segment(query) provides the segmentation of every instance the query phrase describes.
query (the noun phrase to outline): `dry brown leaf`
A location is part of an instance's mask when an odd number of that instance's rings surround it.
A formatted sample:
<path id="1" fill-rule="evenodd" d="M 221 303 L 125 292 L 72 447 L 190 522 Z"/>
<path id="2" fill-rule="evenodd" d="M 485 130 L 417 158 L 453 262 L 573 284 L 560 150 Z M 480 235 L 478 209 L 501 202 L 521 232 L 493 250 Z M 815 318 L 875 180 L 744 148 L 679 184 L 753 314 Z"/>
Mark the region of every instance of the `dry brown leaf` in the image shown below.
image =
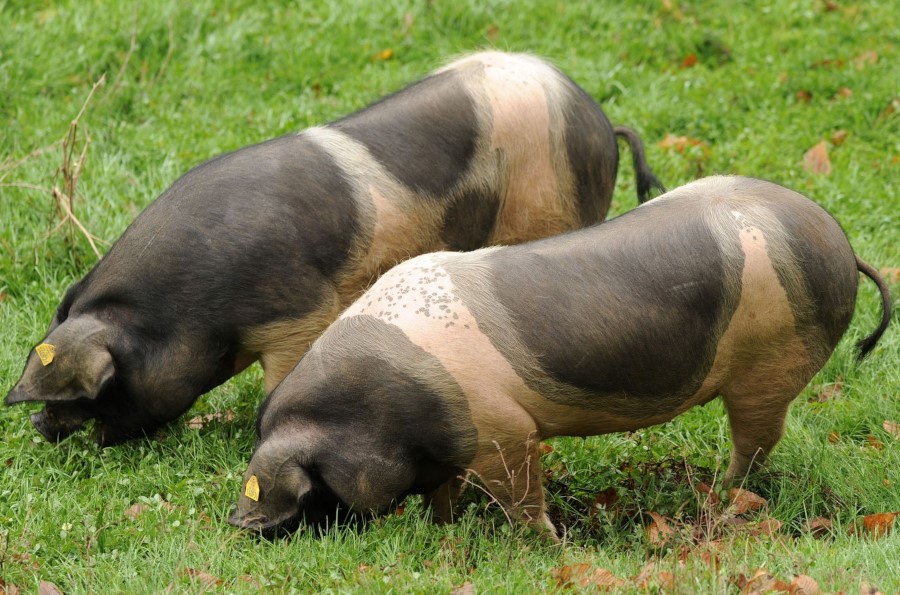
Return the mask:
<path id="1" fill-rule="evenodd" d="M 843 379 L 840 373 L 834 383 L 830 385 L 824 385 L 819 393 L 808 400 L 811 402 L 825 402 L 838 399 L 842 395 Z"/>
<path id="2" fill-rule="evenodd" d="M 63 592 L 53 583 L 48 581 L 40 580 L 38 588 L 38 595 L 63 595 Z"/>
<path id="3" fill-rule="evenodd" d="M 496 41 L 499 37 L 499 27 L 495 24 L 491 24 L 488 28 L 486 32 L 486 37 L 492 41 Z"/>
<path id="4" fill-rule="evenodd" d="M 795 94 L 796 99 L 800 102 L 807 103 L 811 101 L 812 97 L 812 93 L 806 90 L 798 90 Z"/>
<path id="5" fill-rule="evenodd" d="M 554 451 L 553 447 L 549 444 L 545 442 L 541 442 L 540 447 L 543 453 L 547 453 L 548 454 L 554 452 Z"/>
<path id="6" fill-rule="evenodd" d="M 847 131 L 843 129 L 839 129 L 831 134 L 830 139 L 831 144 L 835 146 L 839 146 L 843 144 L 847 139 L 848 135 Z"/>
<path id="7" fill-rule="evenodd" d="M 657 547 L 662 547 L 674 537 L 674 530 L 669 526 L 667 518 L 655 512 L 648 512 L 652 519 L 651 523 L 646 528 L 647 537 L 650 544 Z"/>
<path id="8" fill-rule="evenodd" d="M 697 491 L 701 493 L 706 494 L 706 503 L 716 505 L 720 503 L 720 499 L 718 495 L 712 487 L 700 481 L 695 487 Z"/>
<path id="9" fill-rule="evenodd" d="M 2 577 L 0 577 L 0 594 L 5 595 L 20 595 L 20 591 L 16 584 L 6 583 Z"/>
<path id="10" fill-rule="evenodd" d="M 783 525 L 783 523 L 777 519 L 769 518 L 749 526 L 749 534 L 752 536 L 756 536 L 764 534 L 774 538 L 775 535 Z"/>
<path id="11" fill-rule="evenodd" d="M 837 3 L 832 0 L 824 0 L 824 8 L 827 12 L 831 12 L 836 11 L 840 9 L 840 7 Z"/>
<path id="12" fill-rule="evenodd" d="M 686 69 L 694 67 L 698 62 L 698 58 L 695 54 L 691 53 L 686 56 L 682 61 L 681 66 L 682 69 Z"/>
<path id="13" fill-rule="evenodd" d="M 728 491 L 728 496 L 730 503 L 729 509 L 736 515 L 740 515 L 750 511 L 758 510 L 767 504 L 767 500 L 756 494 L 750 491 L 739 488 L 733 488 Z"/>
<path id="14" fill-rule="evenodd" d="M 846 99 L 850 98 L 853 94 L 852 90 L 847 87 L 841 87 L 835 95 L 835 98 Z"/>
<path id="15" fill-rule="evenodd" d="M 867 446 L 876 450 L 882 450 L 884 446 L 882 442 L 873 435 L 866 436 Z"/>
<path id="16" fill-rule="evenodd" d="M 189 429 L 199 430 L 213 422 L 231 422 L 236 418 L 233 410 L 229 409 L 224 411 L 211 413 L 193 417 L 186 424 Z"/>
<path id="17" fill-rule="evenodd" d="M 750 579 L 746 579 L 743 574 L 740 575 L 738 585 L 741 590 L 742 595 L 748 595 L 752 593 L 763 593 L 770 590 L 775 583 L 776 579 L 764 569 L 758 569 Z"/>
<path id="18" fill-rule="evenodd" d="M 675 584 L 675 577 L 673 573 L 666 571 L 661 571 L 657 576 L 658 583 L 662 589 L 666 591 L 670 591 L 674 590 Z"/>
<path id="19" fill-rule="evenodd" d="M 895 520 L 899 513 L 897 512 L 891 512 L 889 513 L 880 513 L 863 516 L 862 525 L 864 529 L 876 539 L 891 532 Z"/>
<path id="20" fill-rule="evenodd" d="M 383 61 L 387 61 L 393 58 L 394 52 L 392 48 L 385 48 L 372 56 L 371 61 L 374 62 Z"/>
<path id="21" fill-rule="evenodd" d="M 644 567 L 638 575 L 631 580 L 639 589 L 644 589 L 648 588 L 652 572 L 655 568 L 655 563 L 650 560 Z"/>
<path id="22" fill-rule="evenodd" d="M 797 595 L 818 595 L 820 592 L 817 582 L 812 578 L 806 575 L 794 575 L 791 585 L 792 589 L 790 592 Z"/>
<path id="23" fill-rule="evenodd" d="M 681 154 L 685 153 L 687 149 L 694 147 L 698 147 L 701 151 L 704 157 L 709 157 L 710 150 L 707 144 L 701 140 L 685 136 L 676 136 L 668 132 L 665 137 L 658 143 L 659 147 L 666 150 L 672 149 Z"/>
<path id="24" fill-rule="evenodd" d="M 187 568 L 183 570 L 183 574 L 197 580 L 205 587 L 211 587 L 223 584 L 223 580 L 204 571 L 191 568 Z"/>
<path id="25" fill-rule="evenodd" d="M 830 534 L 833 524 L 831 520 L 825 517 L 819 516 L 808 521 L 804 527 L 804 531 L 810 533 L 813 537 L 820 538 Z"/>
<path id="26" fill-rule="evenodd" d="M 551 569 L 550 574 L 556 579 L 558 587 L 565 587 L 574 585 L 583 587 L 587 586 L 591 568 L 590 564 L 584 563 L 568 565 Z"/>
<path id="27" fill-rule="evenodd" d="M 855 57 L 852 61 L 855 67 L 860 70 L 869 65 L 875 65 L 878 60 L 878 56 L 877 52 L 869 50 Z"/>
<path id="28" fill-rule="evenodd" d="M 886 419 L 883 423 L 883 427 L 886 432 L 891 435 L 895 438 L 900 439 L 900 424 Z"/>
<path id="29" fill-rule="evenodd" d="M 395 511 L 395 515 L 397 516 L 401 516 L 404 514 L 405 510 L 405 505 L 401 504 L 396 507 Z"/>
<path id="30" fill-rule="evenodd" d="M 831 163 L 828 154 L 827 146 L 825 141 L 821 141 L 805 153 L 803 159 L 803 166 L 805 170 L 811 173 L 819 175 L 829 175 L 831 172 Z"/>
<path id="31" fill-rule="evenodd" d="M 595 495 L 591 509 L 591 514 L 596 514 L 597 509 L 604 508 L 608 510 L 613 508 L 619 499 L 617 491 L 614 487 L 609 487 Z"/>
<path id="32" fill-rule="evenodd" d="M 885 278 L 888 283 L 892 284 L 896 284 L 900 283 L 900 268 L 894 267 L 881 267 L 880 272 Z"/>
<path id="33" fill-rule="evenodd" d="M 135 519 L 145 512 L 149 507 L 148 505 L 141 503 L 135 503 L 125 510 L 123 514 L 126 517 L 133 520 Z"/>
<path id="34" fill-rule="evenodd" d="M 626 581 L 616 576 L 608 570 L 603 568 L 597 568 L 591 575 L 589 584 L 590 584 L 600 587 L 617 587 L 625 585 Z"/>
<path id="35" fill-rule="evenodd" d="M 475 589 L 473 583 L 467 581 L 458 587 L 454 588 L 451 592 L 451 595 L 475 595 Z"/>

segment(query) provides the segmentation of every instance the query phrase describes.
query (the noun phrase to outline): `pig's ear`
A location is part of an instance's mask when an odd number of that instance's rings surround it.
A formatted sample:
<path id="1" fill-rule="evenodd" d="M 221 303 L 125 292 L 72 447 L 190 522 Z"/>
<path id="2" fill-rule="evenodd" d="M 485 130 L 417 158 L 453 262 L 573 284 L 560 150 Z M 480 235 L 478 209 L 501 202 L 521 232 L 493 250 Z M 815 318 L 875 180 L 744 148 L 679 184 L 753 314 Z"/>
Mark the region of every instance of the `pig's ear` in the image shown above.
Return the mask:
<path id="1" fill-rule="evenodd" d="M 42 343 L 35 347 L 29 358 L 21 378 L 5 400 L 7 405 L 23 402 L 65 402 L 84 398 L 95 399 L 114 378 L 115 370 L 113 359 L 108 347 L 111 332 L 105 324 L 93 317 L 68 319 L 52 331 Z"/>
<path id="2" fill-rule="evenodd" d="M 245 476 L 237 508 L 229 519 L 229 523 L 240 528 L 272 537 L 280 530 L 291 530 L 295 529 L 303 512 L 303 505 L 313 491 L 313 482 L 307 471 L 300 465 L 292 461 L 274 466 L 275 473 L 271 473 L 264 467 L 270 467 L 270 461 L 257 461 L 255 455 Z"/>

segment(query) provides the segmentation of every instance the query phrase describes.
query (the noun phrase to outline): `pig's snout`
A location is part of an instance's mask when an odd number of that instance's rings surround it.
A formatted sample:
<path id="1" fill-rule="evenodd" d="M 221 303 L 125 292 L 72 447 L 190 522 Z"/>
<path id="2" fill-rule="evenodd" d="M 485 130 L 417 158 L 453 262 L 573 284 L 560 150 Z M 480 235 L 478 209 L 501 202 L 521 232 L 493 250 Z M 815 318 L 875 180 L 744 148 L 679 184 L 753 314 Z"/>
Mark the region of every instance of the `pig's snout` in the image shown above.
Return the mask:
<path id="1" fill-rule="evenodd" d="M 48 405 L 39 412 L 31 415 L 30 419 L 34 427 L 49 441 L 54 443 L 62 441 L 74 432 L 82 428 L 84 424 L 90 417 L 88 413 L 78 408 L 70 406 Z"/>

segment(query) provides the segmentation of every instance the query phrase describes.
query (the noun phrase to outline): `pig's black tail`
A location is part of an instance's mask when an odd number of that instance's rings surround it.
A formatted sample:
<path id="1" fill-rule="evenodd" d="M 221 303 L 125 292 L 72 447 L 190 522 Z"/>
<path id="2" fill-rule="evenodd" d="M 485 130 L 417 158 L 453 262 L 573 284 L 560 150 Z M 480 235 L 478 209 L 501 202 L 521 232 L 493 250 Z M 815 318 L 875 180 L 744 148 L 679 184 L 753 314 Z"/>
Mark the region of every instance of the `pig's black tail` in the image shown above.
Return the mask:
<path id="1" fill-rule="evenodd" d="M 643 146 L 639 136 L 634 130 L 625 126 L 615 126 L 613 130 L 616 136 L 620 136 L 624 138 L 629 145 L 632 153 L 637 185 L 637 192 L 639 203 L 645 202 L 651 198 L 651 190 L 655 189 L 660 194 L 666 191 L 665 187 L 655 176 L 647 163 Z"/>
<path id="2" fill-rule="evenodd" d="M 885 331 L 890 321 L 892 307 L 891 298 L 886 282 L 880 275 L 876 269 L 856 256 L 857 269 L 875 282 L 879 289 L 882 297 L 882 302 L 883 312 L 881 322 L 874 332 L 867 337 L 859 341 L 856 346 L 859 352 L 857 357 L 858 361 L 862 361 L 874 347 Z"/>

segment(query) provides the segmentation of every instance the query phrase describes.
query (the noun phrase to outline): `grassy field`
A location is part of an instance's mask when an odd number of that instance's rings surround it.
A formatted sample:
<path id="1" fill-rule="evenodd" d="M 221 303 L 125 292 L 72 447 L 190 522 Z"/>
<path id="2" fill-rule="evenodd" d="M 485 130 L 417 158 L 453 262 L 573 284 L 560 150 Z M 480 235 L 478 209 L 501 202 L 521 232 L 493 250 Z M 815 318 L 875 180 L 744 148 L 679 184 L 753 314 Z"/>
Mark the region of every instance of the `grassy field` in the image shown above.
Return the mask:
<path id="1" fill-rule="evenodd" d="M 340 117 L 413 80 L 461 52 L 488 47 L 536 53 L 551 58 L 603 105 L 611 120 L 640 130 L 656 173 L 671 188 L 705 174 L 738 173 L 767 178 L 803 191 L 838 217 L 861 257 L 892 274 L 896 309 L 900 253 L 900 16 L 893 0 L 546 2 L 423 1 L 345 2 L 32 2 L 0 1 L 0 395 L 14 385 L 29 350 L 43 335 L 64 289 L 88 270 L 96 258 L 82 236 L 72 251 L 64 233 L 50 233 L 58 217 L 49 189 L 62 160 L 60 141 L 96 81 L 106 75 L 80 120 L 79 138 L 91 140 L 77 188 L 75 214 L 95 236 L 112 242 L 147 204 L 187 169 L 218 153 Z M 562 545 L 549 544 L 509 526 L 496 507 L 472 495 L 456 525 L 437 527 L 424 522 L 420 499 L 363 530 L 341 529 L 270 543 L 239 533 L 227 524 L 253 444 L 255 409 L 264 396 L 257 367 L 202 398 L 187 417 L 151 438 L 100 451 L 82 432 L 55 447 L 41 440 L 28 422 L 29 406 L 0 410 L 0 584 L 36 593 L 40 581 L 52 582 L 65 592 L 253 592 L 263 586 L 277 592 L 526 592 L 616 584 L 621 591 L 737 592 L 761 569 L 785 583 L 807 574 L 824 591 L 858 593 L 863 584 L 900 592 L 900 526 L 887 536 L 872 530 L 874 514 L 900 512 L 900 438 L 885 421 L 900 422 L 900 330 L 898 317 L 867 362 L 855 363 L 852 343 L 872 330 L 882 313 L 873 284 L 863 281 L 852 327 L 827 365 L 792 406 L 786 434 L 767 467 L 745 486 L 768 504 L 740 515 L 696 487 L 713 483 L 728 459 L 729 439 L 723 408 L 716 402 L 661 426 L 626 434 L 552 441 L 544 458 L 553 518 L 568 528 Z M 635 205 L 631 165 L 622 166 L 613 209 L 622 213 Z M 196 415 L 233 413 L 223 417 L 192 430 L 185 421 Z M 822 141 L 817 160 L 803 156 Z M 763 574 L 746 588 L 765 586 Z"/>

